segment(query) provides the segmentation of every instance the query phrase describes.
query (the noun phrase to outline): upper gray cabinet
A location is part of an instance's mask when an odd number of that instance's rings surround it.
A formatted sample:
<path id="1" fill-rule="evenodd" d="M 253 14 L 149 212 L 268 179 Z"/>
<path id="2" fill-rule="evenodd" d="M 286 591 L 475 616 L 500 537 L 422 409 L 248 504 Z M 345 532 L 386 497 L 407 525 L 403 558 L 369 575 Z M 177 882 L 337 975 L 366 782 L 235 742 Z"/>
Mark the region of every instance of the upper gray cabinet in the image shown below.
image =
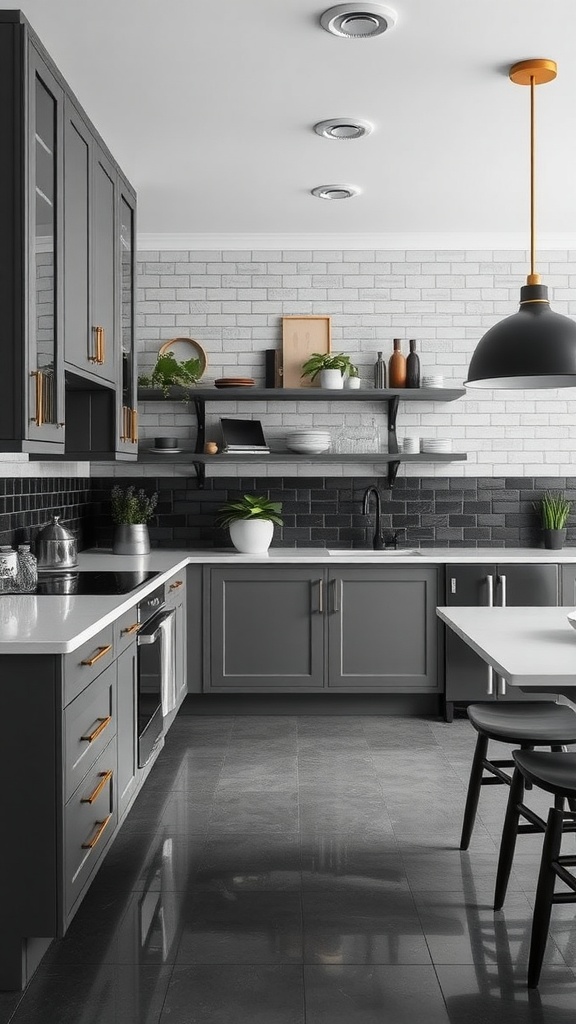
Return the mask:
<path id="1" fill-rule="evenodd" d="M 0 298 L 3 314 L 3 371 L 0 381 L 0 450 L 72 457 L 136 458 L 136 420 L 134 338 L 134 238 L 136 201 L 134 192 L 20 11 L 0 11 L 0 216 L 3 227 L 0 237 Z"/>

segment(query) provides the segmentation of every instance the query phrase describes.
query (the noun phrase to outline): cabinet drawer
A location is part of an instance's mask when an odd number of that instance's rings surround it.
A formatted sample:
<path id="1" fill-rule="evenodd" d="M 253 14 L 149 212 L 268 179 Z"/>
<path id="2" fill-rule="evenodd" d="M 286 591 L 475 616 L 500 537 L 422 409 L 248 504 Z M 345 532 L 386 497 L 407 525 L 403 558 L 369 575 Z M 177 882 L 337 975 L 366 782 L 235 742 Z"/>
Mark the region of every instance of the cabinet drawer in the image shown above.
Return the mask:
<path id="1" fill-rule="evenodd" d="M 186 569 L 184 569 L 173 577 L 165 584 L 166 598 L 166 606 L 173 607 L 181 603 L 184 598 L 186 590 Z"/>
<path id="2" fill-rule="evenodd" d="M 71 654 L 65 655 L 63 659 L 64 683 L 64 705 L 68 704 L 72 700 L 94 679 L 108 666 L 112 663 L 115 657 L 113 633 L 113 626 L 110 625 L 92 638 Z"/>
<path id="3" fill-rule="evenodd" d="M 65 800 L 69 798 L 116 732 L 116 663 L 106 668 L 96 680 L 67 706 L 64 712 L 65 786 Z"/>
<path id="4" fill-rule="evenodd" d="M 119 657 L 120 654 L 136 640 L 139 627 L 138 616 L 138 608 L 135 604 L 134 606 L 117 619 L 114 623 L 114 641 L 115 657 Z"/>
<path id="5" fill-rule="evenodd" d="M 117 823 L 116 790 L 116 742 L 113 738 L 66 805 L 64 815 L 64 881 L 65 911 L 66 917 L 99 862 L 110 841 Z"/>

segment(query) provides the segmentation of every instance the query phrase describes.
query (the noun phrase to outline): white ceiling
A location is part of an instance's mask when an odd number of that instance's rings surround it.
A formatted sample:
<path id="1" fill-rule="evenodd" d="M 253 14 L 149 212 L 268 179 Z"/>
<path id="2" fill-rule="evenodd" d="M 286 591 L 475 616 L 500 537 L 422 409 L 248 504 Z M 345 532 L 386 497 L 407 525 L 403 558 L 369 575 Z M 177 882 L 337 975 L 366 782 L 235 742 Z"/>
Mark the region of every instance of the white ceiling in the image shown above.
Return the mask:
<path id="1" fill-rule="evenodd" d="M 139 231 L 158 234 L 224 233 L 437 234 L 527 237 L 529 91 L 508 82 L 509 64 L 533 56 L 554 58 L 560 67 L 557 81 L 537 89 L 539 238 L 576 238 L 576 2 L 564 0 L 387 0 L 399 13 L 395 29 L 373 40 L 345 40 L 328 35 L 318 24 L 327 0 L 22 0 L 25 13 L 139 193 Z M 315 121 L 342 115 L 364 118 L 375 123 L 374 134 L 357 142 L 323 140 L 311 131 Z M 359 185 L 363 195 L 345 202 L 325 202 L 309 195 L 314 185 L 341 182 Z"/>

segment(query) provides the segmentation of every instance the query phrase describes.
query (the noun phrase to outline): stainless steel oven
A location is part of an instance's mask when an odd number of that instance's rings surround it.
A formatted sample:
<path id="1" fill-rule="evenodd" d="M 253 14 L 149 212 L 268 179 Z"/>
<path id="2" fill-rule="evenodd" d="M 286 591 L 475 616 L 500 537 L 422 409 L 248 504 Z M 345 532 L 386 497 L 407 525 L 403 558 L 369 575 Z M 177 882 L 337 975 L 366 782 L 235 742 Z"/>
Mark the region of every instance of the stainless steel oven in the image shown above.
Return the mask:
<path id="1" fill-rule="evenodd" d="M 141 624 L 138 636 L 138 693 L 137 710 L 138 732 L 138 761 L 140 768 L 145 766 L 163 735 L 164 718 L 176 707 L 175 634 L 175 609 L 165 609 L 165 589 L 162 585 L 138 604 L 138 619 Z"/>

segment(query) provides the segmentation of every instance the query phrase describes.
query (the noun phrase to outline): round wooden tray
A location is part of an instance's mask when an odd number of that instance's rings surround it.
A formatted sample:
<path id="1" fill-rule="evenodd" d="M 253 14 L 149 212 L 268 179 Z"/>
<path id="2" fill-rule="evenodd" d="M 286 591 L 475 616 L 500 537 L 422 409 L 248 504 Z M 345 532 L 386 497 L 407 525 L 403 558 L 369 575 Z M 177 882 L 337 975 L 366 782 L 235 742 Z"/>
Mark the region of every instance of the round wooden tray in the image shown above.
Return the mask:
<path id="1" fill-rule="evenodd" d="M 200 359 L 201 377 L 204 373 L 207 366 L 207 356 L 205 350 L 199 342 L 189 337 L 176 337 L 163 343 L 160 348 L 158 354 L 163 356 L 170 351 L 178 362 L 182 362 L 192 358 Z"/>

